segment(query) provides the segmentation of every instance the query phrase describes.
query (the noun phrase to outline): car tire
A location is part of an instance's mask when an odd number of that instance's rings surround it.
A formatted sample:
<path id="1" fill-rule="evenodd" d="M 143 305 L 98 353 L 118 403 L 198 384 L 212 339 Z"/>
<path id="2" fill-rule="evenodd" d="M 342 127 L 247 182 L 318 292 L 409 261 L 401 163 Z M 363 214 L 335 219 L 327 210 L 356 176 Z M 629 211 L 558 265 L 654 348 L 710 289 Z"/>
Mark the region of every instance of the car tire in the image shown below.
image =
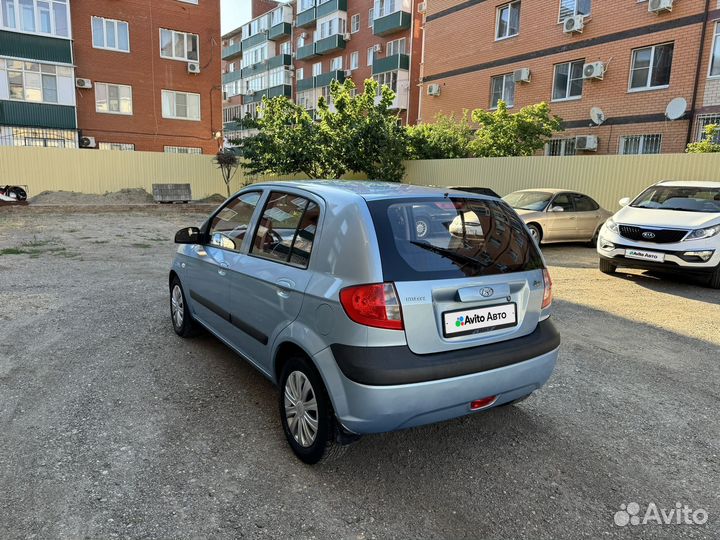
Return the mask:
<path id="1" fill-rule="evenodd" d="M 534 224 L 529 224 L 528 228 L 532 237 L 535 241 L 539 246 L 542 240 L 542 231 L 538 225 Z"/>
<path id="2" fill-rule="evenodd" d="M 720 289 L 720 266 L 718 266 L 710 276 L 708 284 L 710 288 L 716 289 Z"/>
<path id="3" fill-rule="evenodd" d="M 429 235 L 430 231 L 430 220 L 425 217 L 420 217 L 415 220 L 415 232 L 416 238 L 420 239 L 424 239 Z"/>
<path id="4" fill-rule="evenodd" d="M 346 446 L 339 443 L 338 425 L 332 405 L 320 375 L 307 358 L 298 356 L 290 358 L 283 368 L 279 383 L 279 412 L 284 433 L 289 444 L 296 456 L 306 464 L 315 464 L 336 459 L 344 453 Z M 292 422 L 292 418 L 297 418 L 298 404 L 302 414 L 299 421 Z"/>
<path id="5" fill-rule="evenodd" d="M 599 261 L 599 269 L 602 273 L 610 275 L 615 274 L 616 270 L 617 270 L 617 266 L 613 264 L 609 261 L 605 259 L 601 258 Z"/>
<path id="6" fill-rule="evenodd" d="M 176 275 L 172 280 L 170 286 L 170 308 L 171 320 L 175 333 L 179 336 L 185 338 L 193 337 L 199 333 L 199 326 L 191 316 L 182 286 L 178 277 Z"/>

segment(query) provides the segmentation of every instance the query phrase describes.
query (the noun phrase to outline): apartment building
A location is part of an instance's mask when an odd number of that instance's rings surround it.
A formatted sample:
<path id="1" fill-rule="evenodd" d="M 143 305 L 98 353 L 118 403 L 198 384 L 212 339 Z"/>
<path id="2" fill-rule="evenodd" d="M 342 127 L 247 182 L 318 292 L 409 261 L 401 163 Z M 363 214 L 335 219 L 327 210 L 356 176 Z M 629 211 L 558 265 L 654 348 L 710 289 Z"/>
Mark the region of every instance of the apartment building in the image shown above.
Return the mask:
<path id="1" fill-rule="evenodd" d="M 126 0 L 122 2 L 115 0 L 0 0 L 0 144 L 191 153 L 216 153 L 222 126 L 220 74 L 220 0 Z"/>
<path id="2" fill-rule="evenodd" d="M 557 134 L 545 148 L 546 155 L 674 153 L 683 151 L 688 141 L 697 140 L 706 124 L 720 121 L 720 2 L 716 0 L 533 0 L 497 1 L 426 0 L 425 39 L 419 119 L 430 122 L 439 113 L 460 113 L 465 109 L 493 109 L 502 98 L 513 110 L 545 100 L 564 121 L 565 131 Z"/>

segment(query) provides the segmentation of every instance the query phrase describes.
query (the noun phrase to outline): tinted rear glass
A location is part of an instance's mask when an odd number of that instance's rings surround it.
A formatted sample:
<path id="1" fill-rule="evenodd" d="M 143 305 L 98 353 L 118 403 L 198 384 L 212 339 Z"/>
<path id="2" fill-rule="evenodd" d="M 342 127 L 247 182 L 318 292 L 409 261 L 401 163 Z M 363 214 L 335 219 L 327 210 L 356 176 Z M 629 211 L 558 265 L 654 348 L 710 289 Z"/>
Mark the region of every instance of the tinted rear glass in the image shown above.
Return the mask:
<path id="1" fill-rule="evenodd" d="M 412 281 L 469 277 L 527 271 L 544 267 L 540 253 L 517 215 L 505 202 L 475 198 L 450 197 L 386 200 L 368 202 L 378 239 L 383 268 L 384 279 L 388 281 Z"/>

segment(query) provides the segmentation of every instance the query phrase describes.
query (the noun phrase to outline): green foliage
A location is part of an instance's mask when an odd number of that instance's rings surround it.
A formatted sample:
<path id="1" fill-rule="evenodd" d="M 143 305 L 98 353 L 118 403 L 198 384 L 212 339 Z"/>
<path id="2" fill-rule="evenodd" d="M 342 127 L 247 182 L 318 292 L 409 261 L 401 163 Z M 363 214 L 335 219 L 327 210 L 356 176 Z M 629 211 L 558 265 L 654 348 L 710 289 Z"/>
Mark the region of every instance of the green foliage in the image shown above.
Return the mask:
<path id="1" fill-rule="evenodd" d="M 560 131 L 562 127 L 560 118 L 551 114 L 548 104 L 544 102 L 522 108 L 516 113 L 509 113 L 505 102 L 500 101 L 496 110 L 491 112 L 480 109 L 473 110 L 472 120 L 479 126 L 474 139 L 470 144 L 471 154 L 476 157 L 530 156 L 543 147 L 547 138 L 551 137 L 554 132 Z"/>
<path id="2" fill-rule="evenodd" d="M 225 183 L 228 197 L 230 196 L 230 182 L 236 171 L 239 165 L 239 160 L 236 154 L 229 150 L 222 150 L 218 152 L 213 160 L 217 166 L 221 171 L 224 183 Z"/>
<path id="3" fill-rule="evenodd" d="M 453 115 L 437 115 L 434 123 L 422 123 L 406 127 L 409 141 L 408 150 L 410 159 L 447 159 L 471 157 L 470 152 L 470 144 L 473 139 L 474 134 L 468 120 L 468 111 L 464 111 L 462 116 L 459 120 Z"/>
<path id="4" fill-rule="evenodd" d="M 720 152 L 720 142 L 716 142 L 720 133 L 720 125 L 716 124 L 710 124 L 705 127 L 703 140 L 702 141 L 687 144 L 686 153 L 715 153 Z"/>

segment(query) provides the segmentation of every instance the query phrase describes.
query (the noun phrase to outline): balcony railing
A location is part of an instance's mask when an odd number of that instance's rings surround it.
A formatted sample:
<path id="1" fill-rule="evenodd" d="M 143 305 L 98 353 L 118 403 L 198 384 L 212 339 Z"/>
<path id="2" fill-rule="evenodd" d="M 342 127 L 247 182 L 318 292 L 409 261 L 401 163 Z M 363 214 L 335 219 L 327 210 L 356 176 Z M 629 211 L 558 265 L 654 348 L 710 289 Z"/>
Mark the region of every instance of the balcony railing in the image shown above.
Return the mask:
<path id="1" fill-rule="evenodd" d="M 373 22 L 373 34 L 379 36 L 384 36 L 409 29 L 411 25 L 411 13 L 404 11 L 397 11 L 377 18 Z"/>
<path id="2" fill-rule="evenodd" d="M 316 11 L 317 13 L 316 18 L 321 18 L 337 11 L 347 11 L 347 0 L 328 0 L 328 1 L 317 4 Z"/>
<path id="3" fill-rule="evenodd" d="M 317 55 L 315 48 L 315 44 L 311 42 L 311 44 L 303 46 L 298 48 L 296 52 L 296 59 L 299 60 L 308 59 L 316 57 Z"/>
<path id="4" fill-rule="evenodd" d="M 315 77 L 315 81 L 314 84 L 315 88 L 320 88 L 325 86 L 329 86 L 332 80 L 336 80 L 341 83 L 344 82 L 345 78 L 344 71 L 342 70 L 334 70 L 329 72 L 321 74 Z"/>
<path id="5" fill-rule="evenodd" d="M 247 38 L 242 40 L 242 46 L 243 50 L 247 50 L 255 46 L 262 44 L 268 40 L 268 30 L 261 30 L 256 34 Z"/>
<path id="6" fill-rule="evenodd" d="M 372 68 L 373 75 L 380 73 L 397 70 L 409 70 L 409 56 L 406 54 L 397 54 L 381 58 L 375 57 Z"/>
<path id="7" fill-rule="evenodd" d="M 316 12 L 316 8 L 314 7 L 307 10 L 301 12 L 297 14 L 296 19 L 296 26 L 301 28 L 310 26 L 310 25 L 314 24 L 317 18 Z"/>
<path id="8" fill-rule="evenodd" d="M 235 72 L 230 72 L 222 74 L 222 83 L 225 84 L 231 83 L 241 79 L 242 77 L 242 71 L 233 71 Z"/>
<path id="9" fill-rule="evenodd" d="M 242 46 L 241 42 L 239 42 L 234 44 L 227 47 L 223 48 L 222 55 L 222 60 L 228 61 L 241 55 L 242 53 Z"/>
<path id="10" fill-rule="evenodd" d="M 315 42 L 315 53 L 319 55 L 326 54 L 346 48 L 346 43 L 342 34 L 337 34 L 321 39 Z"/>
<path id="11" fill-rule="evenodd" d="M 271 27 L 268 34 L 268 39 L 272 40 L 276 40 L 291 35 L 291 24 L 286 22 L 282 22 Z"/>
<path id="12" fill-rule="evenodd" d="M 297 91 L 300 92 L 313 89 L 314 87 L 314 77 L 308 77 L 306 78 L 297 80 Z"/>

